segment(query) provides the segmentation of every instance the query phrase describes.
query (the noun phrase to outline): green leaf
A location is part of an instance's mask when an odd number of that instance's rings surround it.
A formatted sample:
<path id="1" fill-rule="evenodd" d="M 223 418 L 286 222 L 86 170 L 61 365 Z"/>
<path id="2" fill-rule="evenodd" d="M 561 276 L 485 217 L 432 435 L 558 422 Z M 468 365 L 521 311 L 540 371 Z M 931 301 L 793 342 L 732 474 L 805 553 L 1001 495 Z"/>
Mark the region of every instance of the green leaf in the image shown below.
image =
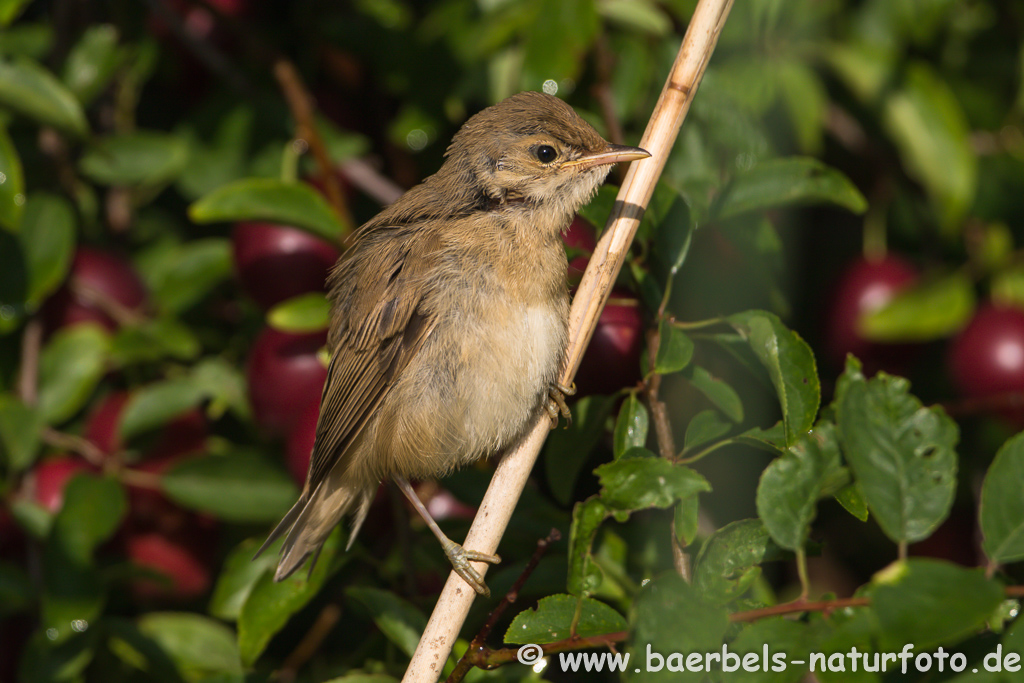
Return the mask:
<path id="1" fill-rule="evenodd" d="M 131 670 L 145 675 L 145 680 L 157 683 L 184 683 L 175 662 L 156 640 L 142 633 L 137 624 L 125 618 L 106 615 L 103 621 L 103 632 L 107 639 L 106 644 L 112 654 Z"/>
<path id="2" fill-rule="evenodd" d="M 736 639 L 731 642 L 727 651 L 736 657 L 727 664 L 735 669 L 727 672 L 729 682 L 748 683 L 797 683 L 805 679 L 807 674 L 809 654 L 815 642 L 811 627 L 805 623 L 780 617 L 759 620 L 746 626 Z M 743 658 L 752 654 L 756 655 L 756 665 L 741 666 Z M 778 655 L 783 655 L 786 666 L 779 668 Z"/>
<path id="3" fill-rule="evenodd" d="M 602 185 L 592 200 L 579 209 L 579 215 L 596 227 L 598 234 L 602 231 L 608 219 L 615 202 L 617 200 L 618 188 L 611 185 Z"/>
<path id="4" fill-rule="evenodd" d="M 104 329 L 94 324 L 79 324 L 56 332 L 43 349 L 40 358 L 38 408 L 47 424 L 58 424 L 72 417 L 85 405 L 105 371 L 105 362 L 110 340 Z"/>
<path id="5" fill-rule="evenodd" d="M 44 423 L 38 410 L 27 405 L 11 393 L 0 393 L 0 455 L 7 469 L 14 472 L 21 472 L 34 462 L 40 443 L 40 432 Z"/>
<path id="6" fill-rule="evenodd" d="M 278 520 L 291 506 L 299 495 L 295 485 L 284 471 L 266 458 L 257 453 L 239 450 L 225 455 L 211 455 L 185 460 L 167 471 L 161 478 L 161 489 L 174 501 L 188 508 L 213 514 L 227 521 L 242 522 L 269 522 Z"/>
<path id="7" fill-rule="evenodd" d="M 667 320 L 662 320 L 659 331 L 659 344 L 656 356 L 654 371 L 660 374 L 668 374 L 680 371 L 687 366 L 692 358 L 695 346 L 688 336 Z"/>
<path id="8" fill-rule="evenodd" d="M 141 130 L 109 137 L 101 140 L 87 150 L 79 162 L 83 174 L 97 183 L 111 185 L 161 185 L 174 179 L 184 170 L 188 162 L 188 145 L 180 138 L 172 134 Z"/>
<path id="9" fill-rule="evenodd" d="M 882 629 L 881 649 L 897 649 L 910 642 L 920 651 L 933 648 L 938 645 L 958 642 L 964 637 L 979 630 L 1004 598 L 1004 590 L 998 582 L 986 578 L 982 569 L 969 569 L 938 560 L 917 558 L 895 563 L 876 574 L 873 580 L 872 605 Z"/>
<path id="10" fill-rule="evenodd" d="M 926 63 L 914 62 L 907 67 L 903 88 L 892 93 L 885 102 L 883 122 L 898 149 L 907 172 L 924 185 L 937 207 L 942 224 L 948 230 L 958 229 L 961 219 L 971 206 L 975 195 L 979 163 L 970 143 L 970 126 L 956 96 L 947 84 Z"/>
<path id="11" fill-rule="evenodd" d="M 790 157 L 762 161 L 749 170 L 737 174 L 733 181 L 724 189 L 715 204 L 715 216 L 719 221 L 748 212 L 784 206 L 829 203 L 837 205 L 855 213 L 863 213 L 867 207 L 867 201 L 857 188 L 843 173 L 813 158 L 805 157 Z"/>
<path id="12" fill-rule="evenodd" d="M 691 364 L 685 374 L 688 381 L 732 421 L 738 423 L 743 421 L 744 413 L 742 401 L 734 389 L 727 383 L 714 377 L 705 368 Z"/>
<path id="13" fill-rule="evenodd" d="M 212 593 L 208 610 L 212 616 L 228 621 L 234 621 L 239 618 L 241 611 L 253 588 L 263 575 L 272 571 L 277 564 L 277 556 L 269 552 L 253 558 L 261 543 L 254 539 L 247 539 L 234 548 L 228 555 L 224 562 Z"/>
<path id="14" fill-rule="evenodd" d="M 788 115 L 800 149 L 803 153 L 816 154 L 821 151 L 823 134 L 827 117 L 829 103 L 828 94 L 817 71 L 809 63 L 796 60 L 781 60 L 776 65 L 780 94 Z"/>
<path id="15" fill-rule="evenodd" d="M 19 232 L 25 197 L 25 190 L 23 169 L 19 155 L 5 128 L 0 124 L 0 228 L 13 232 Z"/>
<path id="16" fill-rule="evenodd" d="M 32 60 L 22 57 L 10 61 L 0 60 L 0 106 L 5 106 L 41 124 L 55 127 L 78 138 L 87 137 L 88 125 L 82 109 L 78 101 L 53 74 Z"/>
<path id="17" fill-rule="evenodd" d="M 1005 563 L 1024 559 L 1024 497 L 1020 496 L 1024 488 L 1024 432 L 1010 439 L 1000 448 L 986 474 L 981 492 L 980 524 L 984 539 L 983 547 L 988 558 L 994 563 Z"/>
<path id="18" fill-rule="evenodd" d="M 557 594 L 541 598 L 535 608 L 525 610 L 516 615 L 505 634 L 504 642 L 510 644 L 546 644 L 566 639 L 573 635 L 583 638 L 625 631 L 629 627 L 624 617 L 611 607 L 599 601 L 589 598 L 578 598 L 571 595 Z M 575 633 L 571 628 L 575 619 L 576 623 Z M 577 619 L 577 607 L 580 613 Z"/>
<path id="19" fill-rule="evenodd" d="M 105 600 L 104 587 L 99 573 L 93 563 L 92 554 L 100 544 L 110 538 L 117 529 L 127 509 L 127 499 L 122 487 L 112 479 L 76 474 L 65 488 L 63 506 L 54 519 L 43 553 L 43 579 L 42 622 L 54 642 L 64 641 L 82 630 L 82 624 L 91 625 L 101 614 Z"/>
<path id="20" fill-rule="evenodd" d="M 303 608 L 320 590 L 327 578 L 339 568 L 347 556 L 338 556 L 341 546 L 341 529 L 337 526 L 328 537 L 322 548 L 316 564 L 308 578 L 304 568 L 281 582 L 274 582 L 272 572 L 267 572 L 257 581 L 243 607 L 238 620 L 238 644 L 243 664 L 248 667 L 254 663 L 271 639 L 287 622 L 291 615 Z M 266 552 L 274 554 L 278 544 Z"/>
<path id="21" fill-rule="evenodd" d="M 162 261 L 155 272 L 145 273 L 145 278 L 154 298 L 162 309 L 176 313 L 182 313 L 198 302 L 219 284 L 231 278 L 233 265 L 230 240 L 222 238 L 207 238 L 189 241 L 173 250 L 173 255 Z"/>
<path id="22" fill-rule="evenodd" d="M 346 595 L 359 603 L 366 609 L 377 626 L 386 637 L 408 656 L 412 657 L 427 622 L 426 616 L 417 608 L 405 600 L 388 591 L 367 587 L 352 587 L 346 590 Z"/>
<path id="23" fill-rule="evenodd" d="M 684 657 L 697 652 L 703 665 L 703 653 L 720 650 L 728 625 L 728 617 L 725 609 L 707 604 L 698 588 L 687 583 L 674 572 L 669 572 L 649 582 L 642 588 L 636 601 L 634 626 L 628 649 L 631 661 L 639 664 L 629 667 L 626 680 L 633 682 L 664 681 L 705 681 L 707 674 L 700 666 L 686 666 Z"/>
<path id="24" fill-rule="evenodd" d="M 190 326 L 167 316 L 156 318 L 149 318 L 136 325 L 122 327 L 116 330 L 110 346 L 110 361 L 113 366 L 121 367 L 159 361 L 169 357 L 178 360 L 192 360 L 202 351 L 201 344 Z"/>
<path id="25" fill-rule="evenodd" d="M 783 453 L 786 448 L 786 431 L 782 422 L 778 422 L 767 430 L 760 428 L 753 428 L 734 437 L 735 441 L 755 447 L 775 455 Z"/>
<path id="26" fill-rule="evenodd" d="M 957 271 L 943 277 L 900 291 L 883 307 L 869 312 L 858 321 L 858 330 L 865 338 L 883 342 L 923 342 L 946 338 L 965 326 L 975 309 L 974 284 L 965 272 Z"/>
<path id="27" fill-rule="evenodd" d="M 869 512 L 866 500 L 857 482 L 853 482 L 840 489 L 835 495 L 836 500 L 851 514 L 862 522 L 866 522 L 869 517 Z"/>
<path id="28" fill-rule="evenodd" d="M 0 0 L 0 26 L 6 27 L 10 25 L 32 0 Z"/>
<path id="29" fill-rule="evenodd" d="M 181 676 L 188 681 L 201 681 L 215 675 L 241 675 L 243 670 L 233 631 L 224 625 L 202 615 L 186 612 L 148 612 L 138 619 L 138 630 L 156 642 L 175 664 Z"/>
<path id="30" fill-rule="evenodd" d="M 44 629 L 38 629 L 31 637 L 23 652 L 18 673 L 18 681 L 24 683 L 76 683 L 84 679 L 83 673 L 93 660 L 100 635 L 100 629 L 90 629 L 84 633 L 55 643 Z"/>
<path id="31" fill-rule="evenodd" d="M 598 10 L 604 18 L 625 28 L 634 29 L 655 36 L 664 36 L 672 30 L 672 23 L 670 17 L 656 4 L 647 0 L 604 0 L 598 4 Z"/>
<path id="32" fill-rule="evenodd" d="M 761 573 L 760 564 L 773 556 L 777 552 L 763 523 L 759 520 L 743 520 L 728 524 L 717 531 L 704 543 L 695 561 L 693 586 L 705 600 L 714 604 L 725 604 L 745 593 Z"/>
<path id="33" fill-rule="evenodd" d="M 717 410 L 709 409 L 700 412 L 693 416 L 687 426 L 684 442 L 684 448 L 689 451 L 701 445 L 717 439 L 727 434 L 732 428 L 732 424 L 722 419 Z"/>
<path id="34" fill-rule="evenodd" d="M 118 432 L 122 440 L 126 442 L 142 433 L 164 425 L 185 412 L 199 405 L 206 396 L 205 388 L 197 383 L 191 376 L 155 382 L 142 387 L 133 392 L 121 414 L 118 423 Z"/>
<path id="35" fill-rule="evenodd" d="M 63 505 L 54 520 L 50 540 L 58 542 L 70 558 L 84 562 L 88 561 L 96 548 L 116 531 L 127 508 L 127 500 L 122 486 L 115 479 L 84 475 L 72 477 L 65 489 Z"/>
<path id="36" fill-rule="evenodd" d="M 0 618 L 4 618 L 11 614 L 26 610 L 32 606 L 33 602 L 34 589 L 30 577 L 21 567 L 4 562 L 0 564 Z"/>
<path id="37" fill-rule="evenodd" d="M 567 590 L 574 595 L 584 596 L 596 590 L 601 580 L 600 571 L 594 564 L 591 558 L 591 548 L 598 529 L 611 512 L 601 499 L 595 496 L 575 504 L 573 511 L 573 517 L 570 533 L 568 558 L 569 566 L 567 581 Z"/>
<path id="38" fill-rule="evenodd" d="M 788 329 L 774 314 L 763 311 L 747 311 L 729 316 L 728 321 L 749 344 L 752 351 L 766 370 L 776 391 L 782 410 L 787 444 L 791 445 L 812 427 L 817 414 L 820 401 L 820 386 L 814 356 L 808 344 L 794 332 Z"/>
<path id="39" fill-rule="evenodd" d="M 197 223 L 256 220 L 264 220 L 298 227 L 337 243 L 348 230 L 321 195 L 304 183 L 288 183 L 273 179 L 251 178 L 234 182 L 217 189 L 191 205 L 188 216 Z"/>
<path id="40" fill-rule="evenodd" d="M 543 19 L 531 24 L 531 29 L 525 33 L 522 84 L 542 84 L 546 78 L 561 81 L 566 78 L 578 78 L 583 56 L 600 27 L 596 0 L 576 0 L 578 1 L 544 5 Z"/>
<path id="41" fill-rule="evenodd" d="M 546 477 L 552 495 L 559 504 L 567 506 L 573 499 L 572 495 L 582 467 L 606 431 L 607 419 L 617 399 L 613 396 L 587 396 L 576 401 L 572 408 L 573 420 L 565 429 L 558 429 L 551 432 L 544 446 L 544 458 Z"/>
<path id="42" fill-rule="evenodd" d="M 216 417 L 228 409 L 242 420 L 251 419 L 251 410 L 246 391 L 247 385 L 242 370 L 223 359 L 209 356 L 194 367 L 193 376 L 196 382 L 205 388 L 207 395 L 212 398 L 207 408 L 207 414 Z"/>
<path id="43" fill-rule="evenodd" d="M 688 467 L 677 465 L 651 454 L 647 457 L 632 455 L 643 451 L 637 448 L 617 460 L 602 465 L 595 470 L 602 487 L 601 500 L 613 509 L 632 511 L 654 507 L 663 508 L 671 506 L 678 500 L 687 498 L 701 492 L 711 491 L 711 487 L 701 475 Z"/>
<path id="44" fill-rule="evenodd" d="M 629 449 L 644 446 L 647 438 L 649 419 L 647 409 L 638 398 L 634 391 L 627 395 L 620 408 L 615 424 L 613 444 L 614 457 L 618 458 Z"/>
<path id="45" fill-rule="evenodd" d="M 72 48 L 64 65 L 63 76 L 64 83 L 83 105 L 88 106 L 106 87 L 124 61 L 125 54 L 118 49 L 118 33 L 116 27 L 110 24 L 97 24 L 87 28 L 79 40 Z"/>
<path id="46" fill-rule="evenodd" d="M 29 283 L 27 303 L 35 308 L 66 279 L 74 251 L 76 239 L 76 222 L 72 207 L 62 196 L 48 193 L 33 193 L 28 200 L 22 219 L 22 228 L 19 234 L 29 273 Z"/>
<path id="47" fill-rule="evenodd" d="M 676 540 L 685 547 L 691 545 L 697 538 L 699 531 L 700 512 L 699 497 L 695 495 L 678 501 L 674 509 L 674 517 Z"/>
<path id="48" fill-rule="evenodd" d="M 654 234 L 654 242 L 651 254 L 657 266 L 656 272 L 661 282 L 675 276 L 687 258 L 692 241 L 695 226 L 688 205 L 681 195 L 674 193 L 675 200 L 657 223 Z"/>
<path id="49" fill-rule="evenodd" d="M 924 408 L 919 400 L 909 393 L 909 384 L 906 380 L 881 373 L 869 381 L 850 375 L 849 369 L 841 381 L 837 414 L 843 452 L 852 469 L 871 510 L 882 529 L 894 541 L 913 542 L 928 537 L 948 514 L 955 494 L 957 462 L 955 448 L 958 438 L 958 426 L 938 407 Z"/>
<path id="50" fill-rule="evenodd" d="M 817 501 L 824 493 L 843 473 L 839 448 L 834 425 L 821 422 L 816 428 L 799 440 L 764 470 L 757 489 L 756 500 L 758 514 L 774 541 L 783 548 L 795 551 L 803 549 L 816 513 Z"/>
<path id="51" fill-rule="evenodd" d="M 324 294 L 319 292 L 314 292 L 291 298 L 276 305 L 267 313 L 267 321 L 270 326 L 282 331 L 296 333 L 310 332 L 324 329 L 328 327 L 330 320 L 330 304 Z"/>

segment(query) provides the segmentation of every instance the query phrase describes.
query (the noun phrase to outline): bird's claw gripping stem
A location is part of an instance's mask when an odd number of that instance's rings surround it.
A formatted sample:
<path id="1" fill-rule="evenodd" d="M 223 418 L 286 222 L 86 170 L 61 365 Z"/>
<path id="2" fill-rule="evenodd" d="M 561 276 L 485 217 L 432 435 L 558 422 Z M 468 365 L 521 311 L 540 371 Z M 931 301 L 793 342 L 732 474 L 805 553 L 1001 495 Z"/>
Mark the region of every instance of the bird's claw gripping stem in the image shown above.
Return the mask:
<path id="1" fill-rule="evenodd" d="M 577 392 L 575 383 L 568 387 L 560 383 L 556 382 L 549 390 L 548 399 L 545 405 L 545 409 L 552 421 L 552 428 L 557 426 L 560 415 L 566 419 L 568 424 L 572 423 L 572 414 L 565 400 L 565 396 L 573 396 Z"/>
<path id="2" fill-rule="evenodd" d="M 497 555 L 493 555 L 465 549 L 462 545 L 445 538 L 442 542 L 443 549 L 455 572 L 473 588 L 476 593 L 486 597 L 490 597 L 490 591 L 483 579 L 470 562 L 475 561 L 496 564 L 501 563 L 501 558 Z"/>

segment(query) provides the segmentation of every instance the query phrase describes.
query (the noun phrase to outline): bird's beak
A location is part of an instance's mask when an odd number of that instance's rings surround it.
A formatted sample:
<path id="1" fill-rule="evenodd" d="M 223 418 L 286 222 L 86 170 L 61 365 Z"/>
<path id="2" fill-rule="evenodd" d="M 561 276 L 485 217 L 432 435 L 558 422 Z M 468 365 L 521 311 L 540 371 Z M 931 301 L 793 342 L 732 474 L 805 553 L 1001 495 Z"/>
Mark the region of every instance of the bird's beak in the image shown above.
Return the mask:
<path id="1" fill-rule="evenodd" d="M 586 155 L 563 163 L 562 168 L 569 167 L 583 170 L 595 167 L 646 158 L 652 155 L 642 148 L 615 144 L 609 144 L 605 149 L 599 152 Z"/>

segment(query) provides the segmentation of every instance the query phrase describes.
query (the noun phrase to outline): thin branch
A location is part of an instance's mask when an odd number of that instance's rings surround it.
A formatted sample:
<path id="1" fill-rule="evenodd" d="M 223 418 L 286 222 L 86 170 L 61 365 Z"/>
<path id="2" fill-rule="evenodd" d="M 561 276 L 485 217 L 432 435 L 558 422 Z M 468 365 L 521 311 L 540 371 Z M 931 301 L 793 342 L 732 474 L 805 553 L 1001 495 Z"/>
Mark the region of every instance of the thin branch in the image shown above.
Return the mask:
<path id="1" fill-rule="evenodd" d="M 729 620 L 733 622 L 751 622 L 770 617 L 805 612 L 822 612 L 827 614 L 836 610 L 851 607 L 870 606 L 871 602 L 870 598 L 862 597 L 854 597 L 834 600 L 812 601 L 798 600 L 762 608 L 740 612 L 736 612 L 729 615 Z"/>
<path id="2" fill-rule="evenodd" d="M 38 383 L 39 359 L 43 330 L 41 321 L 35 317 L 30 319 L 26 325 L 22 335 L 21 352 L 17 389 L 19 397 L 26 405 L 31 406 L 36 405 L 38 398 Z"/>
<path id="3" fill-rule="evenodd" d="M 296 137 L 307 142 L 317 164 L 320 176 L 328 200 L 348 231 L 352 228 L 353 221 L 328 152 L 315 124 L 315 111 L 313 99 L 308 92 L 297 70 L 291 62 L 283 57 L 276 57 L 272 70 L 285 98 L 296 124 Z"/>
<path id="4" fill-rule="evenodd" d="M 277 674 L 276 679 L 284 683 L 291 683 L 296 679 L 298 671 L 319 649 L 324 640 L 340 619 L 342 612 L 341 608 L 332 602 L 325 605 L 309 630 L 292 652 L 288 655 Z"/>
<path id="5" fill-rule="evenodd" d="M 367 161 L 360 159 L 349 159 L 340 164 L 339 169 L 350 182 L 372 198 L 385 206 L 393 203 L 404 194 L 404 189 L 382 174 Z"/>
<path id="6" fill-rule="evenodd" d="M 628 636 L 626 630 L 597 636 L 583 637 L 573 637 L 540 646 L 544 655 L 567 651 L 587 649 L 604 646 L 614 650 L 614 644 L 624 642 Z M 500 665 L 516 661 L 520 648 L 513 647 L 494 650 L 488 648 L 481 656 L 481 667 L 486 668 L 494 668 Z"/>
<path id="7" fill-rule="evenodd" d="M 50 427 L 44 427 L 40 434 L 42 440 L 45 444 L 80 455 L 92 465 L 102 468 L 108 457 L 103 451 L 90 441 L 80 436 L 61 432 Z"/>
<path id="8" fill-rule="evenodd" d="M 516 601 L 519 593 L 528 578 L 536 568 L 550 544 L 560 539 L 561 535 L 557 529 L 552 529 L 547 537 L 538 541 L 537 546 L 528 563 L 509 591 L 489 615 L 486 622 L 471 642 L 467 650 L 447 679 L 445 683 L 459 683 L 474 666 L 482 666 L 487 664 L 485 652 L 494 652 L 485 646 L 485 642 L 507 607 Z"/>
<path id="9" fill-rule="evenodd" d="M 571 384 L 605 302 L 626 256 L 627 251 L 666 162 L 732 4 L 732 0 L 699 0 L 677 57 L 640 144 L 652 157 L 630 165 L 605 231 L 597 246 L 572 303 L 569 324 L 569 342 L 561 382 L 567 386 Z M 550 421 L 544 415 L 538 417 L 533 427 L 498 465 L 465 541 L 465 547 L 491 554 L 495 552 L 550 428 Z M 476 596 L 460 577 L 453 572 L 449 576 L 403 678 L 404 683 L 432 683 L 436 681 Z M 489 567 L 483 563 L 473 563 L 483 577 Z"/>

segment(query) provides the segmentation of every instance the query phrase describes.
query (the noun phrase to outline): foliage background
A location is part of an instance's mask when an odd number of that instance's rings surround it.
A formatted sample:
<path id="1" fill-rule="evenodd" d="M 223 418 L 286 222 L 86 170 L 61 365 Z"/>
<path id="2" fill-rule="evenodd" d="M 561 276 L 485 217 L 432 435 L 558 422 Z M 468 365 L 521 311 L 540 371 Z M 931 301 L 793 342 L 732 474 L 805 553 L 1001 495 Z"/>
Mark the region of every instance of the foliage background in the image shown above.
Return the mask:
<path id="1" fill-rule="evenodd" d="M 350 554 L 336 533 L 311 577 L 273 585 L 267 562 L 248 562 L 258 542 L 298 493 L 286 472 L 281 439 L 263 436 L 249 406 L 244 363 L 267 314 L 243 295 L 232 272 L 231 222 L 266 217 L 335 240 L 380 209 L 379 199 L 347 180 L 344 205 L 324 199 L 294 179 L 318 174 L 300 104 L 304 90 L 314 96 L 316 130 L 333 165 L 364 158 L 381 178 L 407 188 L 437 168 L 448 140 L 467 115 L 520 89 L 555 89 L 611 140 L 638 141 L 693 8 L 690 0 L 505 0 L 244 2 L 1 0 L 0 10 L 0 240 L 0 675 L 6 680 L 386 680 L 401 673 L 447 569 L 434 541 L 389 493 Z M 1024 541 L 1024 447 L 1005 411 L 1017 398 L 979 404 L 959 398 L 948 371 L 948 344 L 984 300 L 1024 305 L 1022 79 L 1024 5 L 996 0 L 746 0 L 736 3 L 619 285 L 640 302 L 653 337 L 643 383 L 577 401 L 573 427 L 553 433 L 500 551 L 506 562 L 488 577 L 495 599 L 478 601 L 462 636 L 470 638 L 552 527 L 561 531 L 487 644 L 498 650 L 509 618 L 546 597 L 539 610 L 516 618 L 533 642 L 563 642 L 570 630 L 642 655 L 648 644 L 665 653 L 735 648 L 839 651 L 950 647 L 975 665 L 997 644 L 1024 651 L 1012 627 Z M 837 276 L 846 263 L 898 250 L 924 274 L 921 282 L 863 323 L 876 340 L 915 344 L 898 369 L 914 387 L 828 354 L 825 333 Z M 149 287 L 149 306 L 111 331 L 85 324 L 40 337 L 41 306 L 66 279 L 76 244 L 127 254 Z M 201 596 L 141 595 L 132 587 L 148 572 L 130 561 L 121 541 L 135 518 L 137 489 L 156 489 L 195 525 L 186 536 L 214 579 Z M 124 447 L 97 459 L 102 472 L 72 479 L 59 512 L 47 512 L 32 496 L 36 467 L 57 455 L 96 456 L 80 439 L 89 416 L 112 391 L 133 392 L 117 425 Z M 198 455 L 148 479 L 138 477 L 160 430 L 198 407 L 208 434 Z M 318 328 L 324 315 L 315 297 L 275 308 L 270 323 L 290 330 Z M 869 607 L 834 601 L 789 621 L 750 610 L 782 604 L 802 593 L 814 598 L 866 597 Z M 455 474 L 442 485 L 467 505 L 479 501 L 490 465 Z M 514 663 L 468 679 L 560 678 L 553 666 L 538 673 Z M 710 674 L 715 679 L 800 680 L 796 666 L 783 674 Z M 614 193 L 604 193 L 583 213 L 600 227 Z M 692 584 L 676 575 L 682 554 L 691 558 Z M 445 525 L 459 539 L 468 523 L 455 517 Z"/>

